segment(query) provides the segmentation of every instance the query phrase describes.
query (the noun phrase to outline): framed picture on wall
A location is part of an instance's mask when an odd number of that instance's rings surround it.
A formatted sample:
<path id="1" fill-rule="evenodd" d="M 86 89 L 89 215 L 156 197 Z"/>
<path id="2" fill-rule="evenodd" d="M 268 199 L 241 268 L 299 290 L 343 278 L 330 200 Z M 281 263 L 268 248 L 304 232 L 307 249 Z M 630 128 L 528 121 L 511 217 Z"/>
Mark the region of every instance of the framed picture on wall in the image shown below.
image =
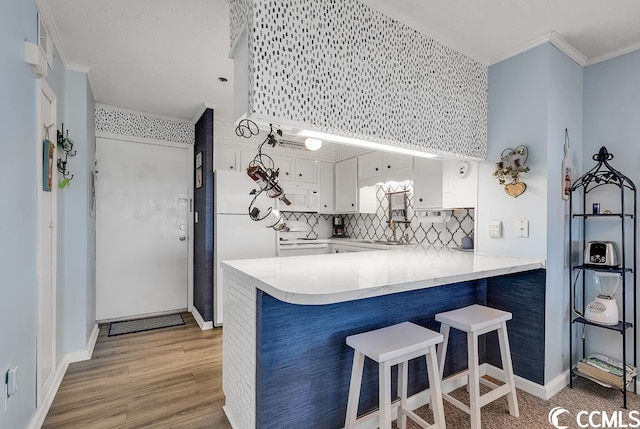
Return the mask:
<path id="1" fill-rule="evenodd" d="M 49 139 L 45 139 L 43 143 L 43 190 L 50 192 L 52 185 L 52 177 L 54 165 L 54 156 L 55 146 Z"/>
<path id="2" fill-rule="evenodd" d="M 95 217 L 96 200 L 95 195 L 95 171 L 91 170 L 89 176 L 89 213 L 90 217 Z"/>
<path id="3" fill-rule="evenodd" d="M 195 184 L 196 188 L 201 188 L 203 184 L 202 167 L 201 165 L 200 167 L 196 168 L 195 173 Z"/>
<path id="4" fill-rule="evenodd" d="M 195 159 L 195 167 L 196 169 L 200 167 L 202 167 L 202 159 L 203 155 L 201 150 L 200 152 L 197 153 Z"/>

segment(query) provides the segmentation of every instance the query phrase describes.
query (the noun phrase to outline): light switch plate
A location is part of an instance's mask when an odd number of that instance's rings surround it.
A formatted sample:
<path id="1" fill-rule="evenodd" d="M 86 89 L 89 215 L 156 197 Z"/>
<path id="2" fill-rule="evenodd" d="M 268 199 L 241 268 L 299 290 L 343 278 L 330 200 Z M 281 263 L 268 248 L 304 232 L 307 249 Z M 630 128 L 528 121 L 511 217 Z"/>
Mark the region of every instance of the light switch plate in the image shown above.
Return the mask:
<path id="1" fill-rule="evenodd" d="M 488 224 L 488 234 L 490 238 L 501 238 L 502 236 L 502 222 L 498 220 L 494 220 L 496 221 L 490 221 Z"/>
<path id="2" fill-rule="evenodd" d="M 516 236 L 519 238 L 528 238 L 529 236 L 529 223 L 527 219 L 521 219 L 517 221 L 516 222 Z"/>

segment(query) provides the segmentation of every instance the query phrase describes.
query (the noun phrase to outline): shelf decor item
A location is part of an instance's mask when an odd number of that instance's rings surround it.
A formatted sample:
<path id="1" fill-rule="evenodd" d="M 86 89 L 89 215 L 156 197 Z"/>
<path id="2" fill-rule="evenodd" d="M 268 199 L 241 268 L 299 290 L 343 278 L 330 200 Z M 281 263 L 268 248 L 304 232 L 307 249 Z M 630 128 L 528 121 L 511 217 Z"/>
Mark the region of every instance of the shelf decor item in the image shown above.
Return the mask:
<path id="1" fill-rule="evenodd" d="M 525 192 L 526 188 L 526 183 L 518 181 L 520 174 L 529 172 L 530 168 L 524 165 L 528 158 L 528 150 L 526 146 L 520 145 L 514 149 L 510 148 L 506 148 L 501 154 L 500 161 L 496 162 L 496 167 L 493 175 L 497 177 L 500 185 L 503 185 L 506 193 L 515 198 Z M 507 179 L 512 181 L 506 184 Z"/>
<path id="2" fill-rule="evenodd" d="M 596 162 L 595 166 L 573 182 L 570 190 L 569 207 L 570 219 L 568 243 L 580 242 L 581 258 L 571 261 L 571 278 L 575 280 L 569 286 L 570 306 L 572 310 L 569 333 L 571 388 L 574 376 L 580 376 L 609 387 L 620 389 L 623 394 L 623 407 L 627 409 L 627 392 L 630 381 L 636 394 L 637 353 L 636 340 L 637 310 L 636 305 L 628 305 L 636 302 L 637 217 L 637 192 L 635 184 L 626 176 L 611 166 L 609 162 L 615 157 L 603 146 L 592 158 Z M 599 355 L 587 356 L 587 341 L 591 341 L 591 331 L 586 329 L 587 326 L 611 332 L 616 332 L 622 336 L 620 362 Z M 614 231 L 619 231 L 620 242 L 604 241 L 586 241 L 596 233 L 588 229 L 593 222 L 604 223 L 615 222 L 614 226 L 607 223 L 605 230 L 609 235 Z M 619 193 L 619 209 L 601 211 L 597 198 L 610 191 Z M 587 272 L 593 272 L 596 300 L 588 302 L 586 288 Z M 617 377 L 607 375 L 602 368 L 602 362 L 614 363 L 621 370 Z M 620 312 L 615 303 L 614 294 L 621 296 Z M 622 378 L 622 368 L 628 368 L 626 378 Z M 573 343 L 578 332 L 580 338 L 577 345 Z M 578 362 L 574 356 L 574 344 L 577 348 Z M 598 346 L 591 342 L 590 349 Z M 593 367 L 597 363 L 601 365 L 599 369 Z M 598 189 L 595 197 L 591 192 Z"/>

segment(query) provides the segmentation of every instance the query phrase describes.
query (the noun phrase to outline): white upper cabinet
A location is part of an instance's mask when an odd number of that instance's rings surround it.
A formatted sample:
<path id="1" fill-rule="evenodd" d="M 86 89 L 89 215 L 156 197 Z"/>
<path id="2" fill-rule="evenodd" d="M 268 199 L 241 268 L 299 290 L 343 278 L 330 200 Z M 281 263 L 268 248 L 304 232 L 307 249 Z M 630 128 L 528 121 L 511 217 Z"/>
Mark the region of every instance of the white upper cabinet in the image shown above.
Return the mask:
<path id="1" fill-rule="evenodd" d="M 313 183 L 318 183 L 318 163 L 316 160 L 297 158 L 294 161 L 295 170 L 294 171 L 294 180 L 299 181 Z"/>
<path id="2" fill-rule="evenodd" d="M 365 154 L 358 157 L 358 179 L 366 179 L 381 176 L 382 172 L 382 156 L 381 152 L 370 152 Z"/>
<path id="3" fill-rule="evenodd" d="M 334 214 L 334 164 L 327 162 L 319 162 L 320 200 L 319 213 L 330 214 Z"/>
<path id="4" fill-rule="evenodd" d="M 402 170 L 411 170 L 413 165 L 412 161 L 413 161 L 412 157 L 407 155 L 387 152 L 382 152 L 382 168 L 384 172 L 394 172 Z"/>
<path id="5" fill-rule="evenodd" d="M 335 196 L 335 208 L 338 213 L 352 213 L 358 211 L 358 158 L 353 158 L 335 163 L 335 187 L 336 191 Z"/>
<path id="6" fill-rule="evenodd" d="M 442 185 L 443 181 L 443 161 L 416 157 L 414 161 L 413 203 L 414 209 L 418 210 L 431 209 L 442 209 L 443 201 Z"/>
<path id="7" fill-rule="evenodd" d="M 240 168 L 239 161 L 240 163 L 240 156 L 239 151 L 232 148 L 216 147 L 214 154 L 214 170 L 225 170 L 238 171 Z"/>
<path id="8" fill-rule="evenodd" d="M 289 157 L 281 155 L 273 155 L 269 154 L 274 163 L 274 167 L 279 170 L 279 180 L 294 180 L 292 167 L 293 163 L 293 159 Z"/>
<path id="9" fill-rule="evenodd" d="M 443 163 L 443 182 L 442 186 L 443 192 L 443 208 L 451 209 L 458 208 L 468 208 L 477 207 L 478 171 L 478 162 L 474 161 L 446 160 Z"/>

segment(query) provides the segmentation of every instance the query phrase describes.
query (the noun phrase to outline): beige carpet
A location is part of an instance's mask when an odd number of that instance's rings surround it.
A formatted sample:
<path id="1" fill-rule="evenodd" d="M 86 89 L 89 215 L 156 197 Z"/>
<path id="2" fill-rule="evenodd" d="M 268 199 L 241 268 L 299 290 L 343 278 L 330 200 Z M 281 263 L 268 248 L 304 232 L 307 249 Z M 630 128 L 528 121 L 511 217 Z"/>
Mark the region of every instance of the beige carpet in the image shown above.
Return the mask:
<path id="1" fill-rule="evenodd" d="M 517 393 L 520 415 L 518 419 L 509 415 L 506 397 L 501 398 L 489 404 L 482 408 L 482 429 L 551 429 L 555 427 L 548 422 L 549 411 L 555 407 L 561 407 L 568 410 L 570 414 L 564 413 L 558 417 L 558 424 L 571 429 L 579 427 L 576 422 L 576 416 L 581 411 L 605 411 L 610 414 L 621 410 L 624 420 L 629 425 L 624 427 L 631 427 L 634 422 L 628 418 L 628 412 L 634 410 L 640 410 L 640 396 L 628 391 L 628 407 L 626 411 L 622 407 L 623 396 L 620 391 L 603 387 L 587 380 L 578 378 L 574 382 L 574 389 L 567 387 L 550 399 L 546 401 L 519 390 Z M 444 406 L 447 429 L 461 429 L 470 428 L 470 420 L 467 414 L 445 401 Z M 468 405 L 468 394 L 465 387 L 453 391 L 452 395 Z M 416 410 L 417 414 L 431 423 L 433 422 L 431 411 L 426 406 Z M 408 419 L 407 428 L 418 428 L 420 427 Z M 597 417 L 593 422 L 597 424 L 602 421 Z M 581 421 L 588 425 L 588 417 Z M 482 393 L 487 391 L 482 385 Z M 394 421 L 393 429 L 397 428 Z"/>

